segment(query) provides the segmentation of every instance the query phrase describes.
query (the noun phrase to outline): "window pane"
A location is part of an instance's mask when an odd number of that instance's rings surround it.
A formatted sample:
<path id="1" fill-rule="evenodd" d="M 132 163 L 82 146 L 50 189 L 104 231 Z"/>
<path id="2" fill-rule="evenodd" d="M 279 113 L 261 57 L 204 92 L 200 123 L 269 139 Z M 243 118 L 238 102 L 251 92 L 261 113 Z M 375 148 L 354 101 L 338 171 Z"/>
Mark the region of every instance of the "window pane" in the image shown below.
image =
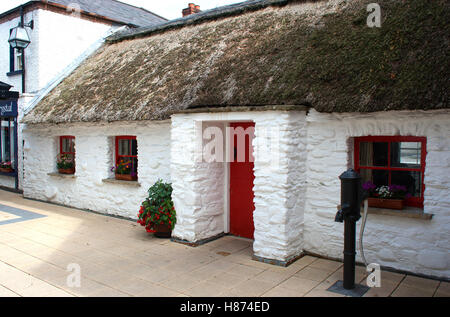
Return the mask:
<path id="1" fill-rule="evenodd" d="M 138 163 L 138 162 L 137 158 L 131 158 L 132 166 L 131 170 L 133 175 L 133 172 L 136 176 L 137 175 Z"/>
<path id="2" fill-rule="evenodd" d="M 420 168 L 421 160 L 421 142 L 393 142 L 391 145 L 391 166 L 393 167 L 416 168 Z"/>
<path id="3" fill-rule="evenodd" d="M 119 139 L 118 143 L 119 147 L 119 155 L 130 155 L 130 140 L 126 139 Z"/>
<path id="4" fill-rule="evenodd" d="M 360 166 L 366 166 L 370 167 L 374 166 L 379 167 L 384 167 L 388 166 L 388 142 L 360 142 Z"/>
<path id="5" fill-rule="evenodd" d="M 130 155 L 137 156 L 137 140 L 133 140 L 131 141 L 132 145 L 132 154 Z"/>
<path id="6" fill-rule="evenodd" d="M 64 153 L 68 153 L 73 152 L 75 151 L 72 151 L 71 143 L 71 139 L 69 138 L 62 138 L 62 152 Z"/>
<path id="7" fill-rule="evenodd" d="M 9 125 L 9 121 L 2 120 L 1 123 L 1 158 L 2 162 L 10 162 L 11 160 L 11 137 Z"/>
<path id="8" fill-rule="evenodd" d="M 377 170 L 361 169 L 360 174 L 362 178 L 362 182 L 363 184 L 369 181 L 373 182 L 377 187 L 379 186 L 388 185 L 389 183 L 389 172 L 387 171 L 381 170 Z"/>
<path id="9" fill-rule="evenodd" d="M 401 185 L 406 187 L 409 194 L 415 197 L 421 197 L 422 191 L 422 183 L 421 172 L 409 171 L 392 171 L 391 182 L 392 185 Z"/>

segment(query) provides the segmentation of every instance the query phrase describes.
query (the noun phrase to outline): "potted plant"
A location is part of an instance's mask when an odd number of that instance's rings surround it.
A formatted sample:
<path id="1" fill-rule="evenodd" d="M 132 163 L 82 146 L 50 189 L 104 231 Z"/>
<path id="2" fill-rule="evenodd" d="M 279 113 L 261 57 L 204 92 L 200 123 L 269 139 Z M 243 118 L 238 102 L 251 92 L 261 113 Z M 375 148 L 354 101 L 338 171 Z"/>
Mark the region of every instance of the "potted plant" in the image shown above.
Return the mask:
<path id="1" fill-rule="evenodd" d="M 74 160 L 72 156 L 68 154 L 59 154 L 57 160 L 57 164 L 58 172 L 61 174 L 74 174 L 75 172 L 75 164 Z"/>
<path id="2" fill-rule="evenodd" d="M 370 181 L 363 184 L 363 189 L 369 194 L 368 203 L 370 207 L 391 209 L 402 210 L 404 206 L 405 199 L 412 196 L 407 192 L 407 187 L 400 185 L 395 185 L 395 184 L 387 186 L 385 185 L 378 187 Z"/>
<path id="3" fill-rule="evenodd" d="M 5 173 L 10 173 L 14 172 L 14 170 L 12 166 L 12 162 L 8 161 L 10 162 L 1 162 L 0 165 L 0 172 Z"/>
<path id="4" fill-rule="evenodd" d="M 170 238 L 176 223 L 176 213 L 172 199 L 172 185 L 169 183 L 165 183 L 161 180 L 158 180 L 148 191 L 149 195 L 147 199 L 143 202 L 138 215 L 138 223 L 145 227 L 147 232 L 152 233 L 157 237 L 162 238 Z"/>
<path id="5" fill-rule="evenodd" d="M 128 161 L 120 160 L 118 164 L 111 168 L 111 171 L 115 173 L 115 178 L 116 180 L 135 181 L 137 180 L 137 175 L 132 169 L 132 165 L 131 161 Z"/>

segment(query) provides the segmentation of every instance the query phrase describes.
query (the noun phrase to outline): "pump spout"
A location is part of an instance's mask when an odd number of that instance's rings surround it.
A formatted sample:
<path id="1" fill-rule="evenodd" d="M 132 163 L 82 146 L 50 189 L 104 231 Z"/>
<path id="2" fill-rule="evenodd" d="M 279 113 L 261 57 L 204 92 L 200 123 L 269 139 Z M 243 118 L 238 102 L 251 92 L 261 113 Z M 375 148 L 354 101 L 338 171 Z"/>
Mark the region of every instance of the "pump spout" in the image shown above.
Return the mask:
<path id="1" fill-rule="evenodd" d="M 337 211 L 335 218 L 335 222 L 342 223 L 344 222 L 345 217 L 348 213 L 350 208 L 350 205 L 348 204 L 344 204 L 341 209 Z"/>

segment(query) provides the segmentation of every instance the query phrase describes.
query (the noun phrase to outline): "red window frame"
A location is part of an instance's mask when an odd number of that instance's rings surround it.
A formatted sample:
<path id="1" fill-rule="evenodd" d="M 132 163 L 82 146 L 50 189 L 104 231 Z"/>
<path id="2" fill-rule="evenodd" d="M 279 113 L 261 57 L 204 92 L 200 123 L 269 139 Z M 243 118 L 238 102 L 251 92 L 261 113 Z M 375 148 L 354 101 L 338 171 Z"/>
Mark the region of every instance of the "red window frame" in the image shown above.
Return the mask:
<path id="1" fill-rule="evenodd" d="M 74 160 L 75 158 L 75 148 L 74 143 L 75 137 L 73 136 L 60 136 L 60 155 L 69 154 L 73 155 Z M 69 148 L 72 149 L 74 150 L 69 152 L 64 152 L 63 149 L 63 140 L 65 139 L 69 139 L 69 144 L 70 144 Z"/>
<path id="2" fill-rule="evenodd" d="M 137 140 L 136 137 L 137 136 L 116 136 L 115 139 L 115 157 L 116 165 L 118 165 L 122 157 L 123 158 L 136 158 L 136 162 L 138 158 L 138 155 L 119 155 L 119 141 L 122 140 Z M 132 153 L 132 142 L 128 142 L 130 143 L 130 146 L 129 153 Z M 137 173 L 137 167 L 136 169 L 136 175 Z"/>
<path id="3" fill-rule="evenodd" d="M 359 173 L 361 169 L 378 170 L 385 170 L 389 172 L 389 186 L 391 182 L 392 171 L 413 171 L 421 173 L 422 192 L 420 197 L 413 197 L 406 200 L 406 205 L 423 208 L 424 202 L 424 193 L 425 189 L 424 176 L 426 164 L 427 146 L 427 141 L 426 137 L 402 136 L 368 136 L 364 137 L 358 137 L 354 139 L 354 160 L 355 170 Z M 420 168 L 414 168 L 392 167 L 391 164 L 391 143 L 395 143 L 398 142 L 421 142 L 421 161 Z M 388 167 L 366 166 L 360 166 L 360 142 L 381 142 L 388 143 Z"/>

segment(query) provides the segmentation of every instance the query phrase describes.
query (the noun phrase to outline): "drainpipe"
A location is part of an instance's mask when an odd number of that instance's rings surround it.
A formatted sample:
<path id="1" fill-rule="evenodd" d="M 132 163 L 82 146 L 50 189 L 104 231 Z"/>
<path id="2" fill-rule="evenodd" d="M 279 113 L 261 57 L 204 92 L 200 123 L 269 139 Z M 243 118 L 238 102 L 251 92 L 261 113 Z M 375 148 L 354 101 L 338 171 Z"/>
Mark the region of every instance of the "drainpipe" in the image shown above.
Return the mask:
<path id="1" fill-rule="evenodd" d="M 26 70 L 25 61 L 25 49 L 21 48 L 22 53 L 21 57 L 22 61 L 22 93 L 24 94 L 26 91 L 26 79 L 25 74 Z M 20 27 L 24 27 L 24 11 L 23 6 L 21 6 L 20 11 Z"/>

